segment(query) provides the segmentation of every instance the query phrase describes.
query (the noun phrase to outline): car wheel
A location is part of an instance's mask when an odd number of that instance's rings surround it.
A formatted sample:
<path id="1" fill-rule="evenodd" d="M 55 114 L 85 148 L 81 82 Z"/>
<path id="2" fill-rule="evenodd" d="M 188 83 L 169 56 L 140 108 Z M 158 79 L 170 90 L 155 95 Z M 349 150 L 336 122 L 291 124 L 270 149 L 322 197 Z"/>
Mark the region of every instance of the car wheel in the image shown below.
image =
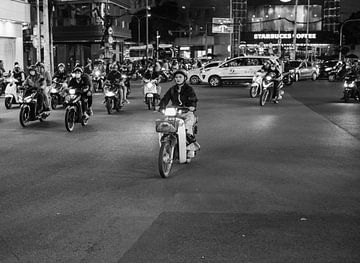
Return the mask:
<path id="1" fill-rule="evenodd" d="M 190 77 L 190 83 L 193 85 L 199 84 L 200 82 L 200 78 L 198 76 L 194 75 Z"/>
<path id="2" fill-rule="evenodd" d="M 221 79 L 217 76 L 212 76 L 208 79 L 210 80 L 208 81 L 211 87 L 219 87 L 221 83 Z"/>
<path id="3" fill-rule="evenodd" d="M 312 74 L 312 78 L 311 78 L 314 82 L 317 78 L 317 74 L 315 72 Z"/>
<path id="4" fill-rule="evenodd" d="M 296 82 L 299 81 L 300 78 L 299 74 L 296 74 L 295 76 L 295 80 Z"/>

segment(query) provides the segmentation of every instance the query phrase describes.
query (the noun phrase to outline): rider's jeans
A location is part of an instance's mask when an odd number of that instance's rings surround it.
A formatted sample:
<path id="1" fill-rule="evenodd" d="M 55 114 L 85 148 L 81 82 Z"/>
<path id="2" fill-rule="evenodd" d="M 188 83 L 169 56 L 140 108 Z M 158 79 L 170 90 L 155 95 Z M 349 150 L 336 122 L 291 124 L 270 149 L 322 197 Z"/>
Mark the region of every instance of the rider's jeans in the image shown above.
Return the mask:
<path id="1" fill-rule="evenodd" d="M 181 118 L 184 119 L 185 123 L 185 127 L 187 131 L 188 134 L 194 135 L 193 132 L 193 128 L 196 122 L 196 117 L 193 112 L 190 111 L 186 113 L 180 115 Z"/>
<path id="2" fill-rule="evenodd" d="M 50 107 L 50 102 L 49 95 L 50 87 L 48 86 L 46 86 L 41 88 L 44 100 L 45 107 L 48 108 Z"/>

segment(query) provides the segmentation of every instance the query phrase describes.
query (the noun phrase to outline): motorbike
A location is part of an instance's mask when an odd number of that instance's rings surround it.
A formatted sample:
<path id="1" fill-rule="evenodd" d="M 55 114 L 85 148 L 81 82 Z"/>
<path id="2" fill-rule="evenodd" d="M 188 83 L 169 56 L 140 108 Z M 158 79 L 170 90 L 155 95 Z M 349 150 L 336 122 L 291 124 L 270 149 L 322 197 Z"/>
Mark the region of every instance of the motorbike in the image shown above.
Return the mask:
<path id="1" fill-rule="evenodd" d="M 328 81 L 332 82 L 337 81 L 342 81 L 344 80 L 346 75 L 347 75 L 347 71 L 346 69 L 342 67 L 343 68 L 338 68 L 332 69 L 332 70 L 328 72 Z"/>
<path id="2" fill-rule="evenodd" d="M 266 74 L 266 73 L 262 71 L 257 71 L 259 72 L 256 72 L 253 78 L 252 83 L 250 89 L 250 97 L 253 98 L 254 98 L 261 94 L 262 90 L 262 82 L 263 78 Z"/>
<path id="3" fill-rule="evenodd" d="M 21 104 L 19 115 L 19 120 L 22 127 L 26 127 L 29 123 L 30 121 L 34 121 L 38 120 L 41 122 L 47 118 L 50 114 L 49 112 L 45 112 L 43 111 L 45 107 L 44 103 L 43 98 L 39 99 L 39 96 L 43 96 L 39 88 L 35 87 L 30 87 L 26 89 L 25 89 L 23 97 L 19 100 Z M 40 100 L 43 103 L 39 103 Z"/>
<path id="4" fill-rule="evenodd" d="M 176 108 L 167 108 L 164 112 L 165 118 L 161 120 L 156 120 L 156 130 L 159 135 L 159 142 L 160 148 L 158 158 L 158 167 L 160 175 L 164 178 L 168 178 L 170 174 L 174 162 L 178 160 L 180 164 L 190 163 L 192 159 L 196 156 L 196 152 L 200 150 L 200 146 L 197 142 L 189 143 L 187 139 L 185 127 L 185 122 L 179 115 L 188 111 L 188 108 L 184 107 L 180 107 Z M 194 134 L 197 134 L 197 121 L 194 126 Z"/>
<path id="5" fill-rule="evenodd" d="M 120 92 L 120 88 L 121 88 L 119 85 L 115 86 L 115 84 L 112 84 L 108 81 L 107 80 L 104 84 L 104 91 L 105 101 L 104 101 L 108 114 L 111 114 L 114 108 L 118 113 L 123 106 L 121 102 L 122 100 L 122 92 Z M 120 100 L 119 97 L 119 93 L 120 95 Z"/>
<path id="6" fill-rule="evenodd" d="M 53 82 L 51 86 L 50 87 L 51 107 L 51 108 L 55 110 L 59 104 L 62 104 L 64 107 L 65 98 L 65 94 L 64 90 L 66 89 L 67 85 L 68 84 L 63 83 L 53 80 Z"/>
<path id="7" fill-rule="evenodd" d="M 20 90 L 17 84 L 20 82 L 16 79 L 11 77 L 4 80 L 8 83 L 5 89 L 5 105 L 6 109 L 11 109 L 12 105 L 15 104 L 21 104 L 20 100 L 22 100 L 23 94 Z"/>
<path id="8" fill-rule="evenodd" d="M 127 93 L 126 95 L 127 99 L 129 97 L 131 93 L 131 89 L 130 82 L 131 76 L 126 74 L 122 74 L 122 78 L 127 89 Z"/>
<path id="9" fill-rule="evenodd" d="M 173 80 L 174 78 L 173 74 L 168 70 L 165 70 L 163 67 L 161 71 L 161 75 L 162 79 L 161 77 L 162 82 L 169 82 Z"/>
<path id="10" fill-rule="evenodd" d="M 65 98 L 65 104 L 66 108 L 65 113 L 65 126 L 68 131 L 70 132 L 74 131 L 75 123 L 81 123 L 82 126 L 86 126 L 88 123 L 89 117 L 84 116 L 82 105 L 82 99 L 81 101 L 82 93 L 83 91 L 79 89 L 70 88 L 68 92 L 68 94 Z M 84 103 L 87 103 L 87 100 L 85 98 Z"/>
<path id="11" fill-rule="evenodd" d="M 290 72 L 283 73 L 283 83 L 287 86 L 288 86 L 292 85 L 295 81 L 296 75 L 295 77 L 295 72 L 293 71 L 288 71 Z"/>
<path id="12" fill-rule="evenodd" d="M 265 105 L 267 101 L 273 100 L 275 104 L 276 103 L 280 100 L 282 99 L 282 94 L 283 96 L 284 92 L 282 89 L 283 85 L 283 81 L 280 81 L 279 86 L 280 84 L 280 88 L 279 94 L 276 98 L 275 95 L 275 73 L 271 72 L 268 72 L 263 79 L 262 84 L 263 89 L 262 90 L 260 97 L 260 105 L 263 106 Z"/>
<path id="13" fill-rule="evenodd" d="M 150 80 L 144 79 L 144 84 L 143 88 L 145 96 L 145 103 L 148 107 L 148 110 L 152 110 L 151 109 L 155 110 L 155 108 L 157 105 L 160 98 L 160 96 L 158 93 L 157 80 Z"/>
<path id="14" fill-rule="evenodd" d="M 344 91 L 343 89 L 344 96 L 344 100 L 347 104 L 349 102 L 351 98 L 355 99 L 355 100 L 359 101 L 359 98 L 360 94 L 358 94 L 357 87 L 357 80 L 356 76 L 352 75 L 345 77 L 344 86 Z"/>
<path id="15" fill-rule="evenodd" d="M 95 92 L 100 91 L 98 90 L 103 89 L 104 76 L 101 71 L 97 68 L 96 67 L 93 71 L 92 76 L 93 87 Z"/>

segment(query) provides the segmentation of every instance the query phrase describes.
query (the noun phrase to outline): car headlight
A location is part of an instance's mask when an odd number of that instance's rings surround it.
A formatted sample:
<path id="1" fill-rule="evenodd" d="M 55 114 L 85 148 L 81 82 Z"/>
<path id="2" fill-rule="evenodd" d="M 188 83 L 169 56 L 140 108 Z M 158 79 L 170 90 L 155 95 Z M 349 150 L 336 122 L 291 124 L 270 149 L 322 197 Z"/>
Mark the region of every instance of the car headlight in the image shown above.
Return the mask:
<path id="1" fill-rule="evenodd" d="M 167 116 L 176 116 L 177 112 L 176 108 L 166 108 L 164 114 Z"/>
<path id="2" fill-rule="evenodd" d="M 329 68 L 325 68 L 325 72 L 327 72 L 331 70 L 333 68 L 327 67 Z"/>

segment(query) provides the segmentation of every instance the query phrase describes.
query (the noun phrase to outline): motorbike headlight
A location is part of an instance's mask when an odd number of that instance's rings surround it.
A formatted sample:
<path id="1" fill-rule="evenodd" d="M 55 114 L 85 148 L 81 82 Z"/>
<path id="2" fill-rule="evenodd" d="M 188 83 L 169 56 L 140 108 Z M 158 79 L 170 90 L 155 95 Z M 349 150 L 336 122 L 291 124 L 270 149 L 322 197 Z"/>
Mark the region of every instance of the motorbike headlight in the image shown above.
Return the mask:
<path id="1" fill-rule="evenodd" d="M 331 70 L 333 68 L 329 67 L 327 68 L 325 68 L 325 72 L 327 72 Z"/>
<path id="2" fill-rule="evenodd" d="M 349 83 L 348 87 L 352 87 L 351 88 L 355 87 L 355 82 L 353 81 L 350 83 Z"/>
<path id="3" fill-rule="evenodd" d="M 75 89 L 70 89 L 69 92 L 70 95 L 75 95 L 76 91 Z"/>
<path id="4" fill-rule="evenodd" d="M 105 94 L 106 97 L 110 97 L 115 96 L 115 93 L 111 91 L 106 91 Z"/>
<path id="5" fill-rule="evenodd" d="M 57 93 L 57 89 L 56 88 L 52 88 L 50 91 L 50 93 Z"/>
<path id="6" fill-rule="evenodd" d="M 272 77 L 270 76 L 266 76 L 265 79 L 267 81 L 271 81 Z"/>
<path id="7" fill-rule="evenodd" d="M 176 116 L 177 112 L 176 108 L 166 108 L 164 114 L 167 116 Z"/>
<path id="8" fill-rule="evenodd" d="M 128 77 L 124 74 L 122 74 L 121 77 L 122 79 L 126 79 Z"/>
<path id="9" fill-rule="evenodd" d="M 95 71 L 95 76 L 98 77 L 100 76 L 100 71 Z"/>

